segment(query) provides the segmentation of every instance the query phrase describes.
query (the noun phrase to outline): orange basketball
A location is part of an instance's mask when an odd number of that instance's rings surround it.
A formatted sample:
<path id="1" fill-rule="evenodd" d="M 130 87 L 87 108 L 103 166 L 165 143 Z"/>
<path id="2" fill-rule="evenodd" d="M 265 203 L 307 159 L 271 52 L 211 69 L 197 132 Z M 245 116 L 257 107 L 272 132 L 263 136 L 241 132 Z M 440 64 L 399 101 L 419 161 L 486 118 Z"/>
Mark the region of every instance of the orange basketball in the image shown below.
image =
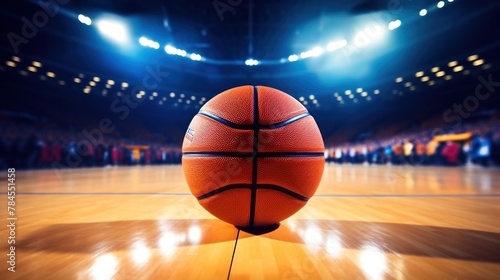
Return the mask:
<path id="1" fill-rule="evenodd" d="M 182 165 L 186 179 L 192 193 L 203 207 L 212 214 L 222 220 L 237 226 L 250 228 L 273 225 L 287 218 L 301 209 L 314 194 L 321 179 L 324 167 L 324 144 L 319 130 L 315 121 L 304 106 L 287 94 L 272 88 L 261 86 L 241 86 L 226 91 L 216 96 L 205 104 L 189 125 L 182 147 Z"/>

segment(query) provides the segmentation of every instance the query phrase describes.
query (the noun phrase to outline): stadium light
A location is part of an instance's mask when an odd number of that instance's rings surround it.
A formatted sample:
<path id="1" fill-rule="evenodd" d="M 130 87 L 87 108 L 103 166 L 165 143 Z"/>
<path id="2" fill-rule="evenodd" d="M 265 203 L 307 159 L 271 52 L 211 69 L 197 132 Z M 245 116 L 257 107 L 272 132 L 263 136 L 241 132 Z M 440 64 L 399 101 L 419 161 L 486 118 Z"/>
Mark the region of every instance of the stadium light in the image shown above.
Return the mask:
<path id="1" fill-rule="evenodd" d="M 391 21 L 388 25 L 388 29 L 390 30 L 394 30 L 400 27 L 402 23 L 401 20 L 394 20 L 396 21 Z"/>
<path id="2" fill-rule="evenodd" d="M 423 17 L 423 16 L 427 15 L 427 10 L 426 9 L 422 9 L 421 11 L 420 9 L 419 15 Z"/>
<path id="3" fill-rule="evenodd" d="M 468 61 L 472 61 L 471 62 L 476 60 L 480 57 L 477 55 L 472 55 L 468 57 Z"/>
<path id="4" fill-rule="evenodd" d="M 480 60 L 476 60 L 473 62 L 473 66 L 479 66 L 484 64 L 484 60 L 482 59 L 478 59 Z"/>
<path id="5" fill-rule="evenodd" d="M 444 71 L 440 71 L 436 73 L 436 77 L 441 77 L 445 76 L 445 72 Z"/>
<path id="6" fill-rule="evenodd" d="M 248 59 L 245 61 L 245 65 L 250 66 L 255 66 L 259 64 L 259 61 L 257 60 L 252 59 Z"/>
<path id="7" fill-rule="evenodd" d="M 315 47 L 312 49 L 301 53 L 300 56 L 302 59 L 312 57 L 319 56 L 323 53 L 323 49 L 320 47 Z"/>
<path id="8" fill-rule="evenodd" d="M 184 50 L 178 49 L 170 45 L 166 45 L 165 48 L 165 52 L 168 54 L 172 55 L 176 55 L 180 56 L 185 57 L 187 56 L 187 52 Z"/>
<path id="9" fill-rule="evenodd" d="M 177 49 L 170 45 L 166 45 L 165 48 L 165 52 L 168 54 L 176 54 Z"/>
<path id="10" fill-rule="evenodd" d="M 149 39 L 145 37 L 140 37 L 139 40 L 139 42 L 142 46 L 151 48 L 155 49 L 159 49 L 160 45 L 159 43 Z"/>
<path id="11" fill-rule="evenodd" d="M 288 61 L 293 62 L 297 61 L 299 59 L 298 55 L 293 54 L 295 55 L 291 55 L 288 57 Z"/>
<path id="12" fill-rule="evenodd" d="M 330 42 L 327 46 L 327 51 L 331 52 L 344 47 L 347 45 L 347 41 L 345 40 L 340 40 L 342 41 Z"/>
<path id="13" fill-rule="evenodd" d="M 115 20 L 107 19 L 103 19 L 98 21 L 97 21 L 96 25 L 101 34 L 111 40 L 120 43 L 124 43 L 129 39 L 129 35 L 127 27 L 121 22 Z"/>
<path id="14" fill-rule="evenodd" d="M 437 8 L 443 8 L 445 6 L 445 2 L 443 1 L 439 1 L 437 4 Z"/>
<path id="15" fill-rule="evenodd" d="M 92 24 L 92 20 L 88 17 L 82 14 L 79 14 L 78 16 L 78 20 L 82 23 L 89 26 Z"/>
<path id="16" fill-rule="evenodd" d="M 190 59 L 194 60 L 195 61 L 200 61 L 202 59 L 201 55 L 193 53 L 193 54 L 190 55 Z"/>
<path id="17" fill-rule="evenodd" d="M 381 38 L 386 32 L 385 31 L 379 24 L 370 24 L 365 27 L 364 31 L 370 38 L 375 39 Z"/>

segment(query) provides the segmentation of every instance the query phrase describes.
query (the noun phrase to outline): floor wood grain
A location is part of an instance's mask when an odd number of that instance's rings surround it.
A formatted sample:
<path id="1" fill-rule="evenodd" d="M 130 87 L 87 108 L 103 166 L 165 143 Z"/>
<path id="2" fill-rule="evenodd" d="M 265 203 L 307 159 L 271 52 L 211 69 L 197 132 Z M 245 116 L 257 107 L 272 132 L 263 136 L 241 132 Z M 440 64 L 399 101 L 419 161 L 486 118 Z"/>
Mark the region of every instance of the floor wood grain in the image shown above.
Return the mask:
<path id="1" fill-rule="evenodd" d="M 498 279 L 500 271 L 500 173 L 497 169 L 375 166 L 348 166 L 326 165 L 323 180 L 316 194 L 301 211 L 283 222 L 277 230 L 259 236 L 240 231 L 229 279 Z M 52 169 L 16 173 L 16 273 L 7 272 L 7 226 L 0 229 L 2 257 L 0 279 L 227 279 L 238 230 L 230 225 L 218 220 L 203 209 L 189 192 L 180 166 L 150 166 L 146 167 L 97 168 L 56 171 Z M 6 186 L 0 196 L 0 207 L 7 208 Z M 1 211 L 1 219 L 7 224 L 7 211 Z"/>

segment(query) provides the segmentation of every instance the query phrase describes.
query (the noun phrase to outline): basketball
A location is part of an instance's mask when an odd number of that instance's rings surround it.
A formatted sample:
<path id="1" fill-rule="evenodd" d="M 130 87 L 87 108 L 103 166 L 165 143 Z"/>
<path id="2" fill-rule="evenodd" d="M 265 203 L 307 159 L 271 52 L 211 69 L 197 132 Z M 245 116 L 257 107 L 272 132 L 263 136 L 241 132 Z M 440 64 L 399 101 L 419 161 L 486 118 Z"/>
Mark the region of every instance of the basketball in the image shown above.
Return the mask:
<path id="1" fill-rule="evenodd" d="M 314 119 L 303 105 L 287 94 L 274 88 L 262 86 L 241 86 L 224 91 L 207 102 L 193 119 L 186 132 L 182 147 L 182 167 L 191 192 L 195 196 L 202 207 L 221 220 L 240 227 L 261 227 L 277 224 L 295 213 L 304 206 L 316 191 L 322 176 L 325 162 L 323 140 L 319 129 Z"/>

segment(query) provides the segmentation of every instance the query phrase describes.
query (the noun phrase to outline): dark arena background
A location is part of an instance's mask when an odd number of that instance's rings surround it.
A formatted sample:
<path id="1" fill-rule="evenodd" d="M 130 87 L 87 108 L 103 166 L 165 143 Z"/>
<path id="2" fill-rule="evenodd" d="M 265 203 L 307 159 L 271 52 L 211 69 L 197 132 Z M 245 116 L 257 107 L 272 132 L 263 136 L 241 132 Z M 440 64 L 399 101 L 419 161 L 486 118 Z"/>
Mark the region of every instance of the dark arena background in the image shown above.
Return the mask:
<path id="1" fill-rule="evenodd" d="M 500 2 L 481 0 L 382 0 L 326 1 L 188 0 L 184 1 L 150 0 L 43 0 L 23 1 L 5 0 L 0 5 L 0 216 L 1 279 L 448 279 L 498 279 L 500 272 L 500 55 Z M 261 85 L 280 89 L 298 100 L 316 120 L 325 144 L 325 167 L 319 188 L 303 209 L 281 223 L 276 230 L 261 234 L 248 233 L 222 221 L 203 209 L 190 191 L 182 171 L 182 145 L 189 123 L 203 105 L 219 93 L 240 85 Z M 223 184 L 231 177 L 227 174 L 206 172 L 216 183 Z"/>

